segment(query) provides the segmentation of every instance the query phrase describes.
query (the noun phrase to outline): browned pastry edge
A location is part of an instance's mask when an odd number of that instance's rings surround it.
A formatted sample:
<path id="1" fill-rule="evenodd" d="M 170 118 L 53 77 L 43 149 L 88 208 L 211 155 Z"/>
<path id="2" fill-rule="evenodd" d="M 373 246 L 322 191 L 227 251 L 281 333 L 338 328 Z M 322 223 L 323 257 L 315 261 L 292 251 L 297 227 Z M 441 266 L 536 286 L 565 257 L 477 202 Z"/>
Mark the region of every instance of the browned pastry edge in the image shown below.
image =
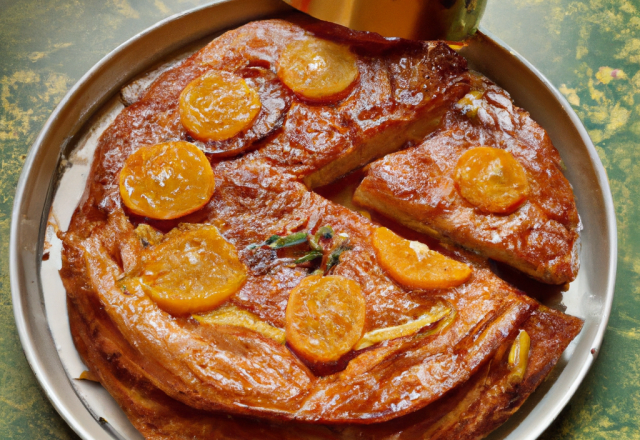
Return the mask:
<path id="1" fill-rule="evenodd" d="M 169 397 L 150 383 L 142 376 L 133 374 L 136 368 L 119 357 L 106 355 L 97 349 L 97 345 L 108 346 L 117 337 L 108 328 L 93 336 L 87 323 L 70 300 L 68 305 L 73 337 L 79 353 L 103 385 L 121 406 L 134 426 L 148 439 L 291 439 L 314 438 L 332 440 L 407 440 L 420 438 L 424 440 L 449 439 L 471 440 L 483 438 L 507 420 L 524 402 L 550 372 L 568 344 L 581 330 L 583 321 L 541 306 L 522 327 L 531 335 L 530 361 L 524 380 L 519 384 L 513 385 L 509 381 L 505 358 L 513 338 L 506 340 L 502 349 L 467 382 L 424 409 L 389 422 L 365 426 L 332 426 L 312 425 L 296 422 L 281 423 L 274 421 L 247 418 L 195 410 Z"/>
<path id="2" fill-rule="evenodd" d="M 106 212 L 114 211 L 110 178 L 117 175 L 117 156 L 103 155 L 113 150 L 98 151 L 87 191 L 81 205 L 84 209 L 77 210 L 71 228 L 74 233 L 66 235 L 65 264 L 61 273 L 69 294 L 70 312 L 74 338 L 81 354 L 100 378 L 103 383 L 123 405 L 128 416 L 135 422 L 136 417 L 143 417 L 145 421 L 139 426 L 140 430 L 151 438 L 163 438 L 159 432 L 169 432 L 173 435 L 183 435 L 185 420 L 207 419 L 200 434 L 214 438 L 224 438 L 224 434 L 208 434 L 206 430 L 219 428 L 219 418 L 227 418 L 231 416 L 214 415 L 218 418 L 210 421 L 211 413 L 185 407 L 167 396 L 156 387 L 161 385 L 164 390 L 173 392 L 175 397 L 194 402 L 193 397 L 181 396 L 186 393 L 179 379 L 169 374 L 155 361 L 147 358 L 129 344 L 105 312 L 105 302 L 96 297 L 82 263 L 83 257 L 73 253 L 81 253 L 84 245 L 80 242 L 102 228 L 107 220 Z M 191 77 L 201 74 L 203 70 L 202 66 L 197 66 L 191 61 L 192 69 L 186 77 L 180 78 L 175 69 L 164 74 L 149 90 L 142 100 L 128 108 L 133 113 L 151 102 L 150 109 L 166 111 L 162 100 L 176 91 Z M 249 156 L 251 159 L 287 172 L 286 158 L 278 158 L 269 153 L 265 155 L 261 148 Z M 108 252 L 115 258 L 114 264 L 126 268 L 133 244 L 124 241 Z M 122 141 L 122 134 L 128 132 L 124 115 L 115 125 L 121 124 L 123 133 L 119 133 L 117 127 L 101 141 L 106 145 L 113 141 L 116 145 Z M 318 432 L 325 435 L 324 429 L 291 423 L 282 428 L 286 431 L 291 428 L 295 431 L 290 438 L 301 438 L 300 432 Z M 171 426 L 166 423 L 144 418 L 168 413 L 180 413 L 180 419 Z M 314 166 L 325 166 L 325 162 L 320 161 L 292 174 L 305 179 Z M 516 313 L 516 325 L 526 318 L 534 307 L 522 306 L 521 312 Z M 447 99 L 452 99 L 465 91 L 465 82 L 461 81 L 453 86 L 454 94 Z M 391 373 L 395 368 L 394 363 L 399 359 L 390 359 L 386 368 Z M 260 425 L 256 430 L 256 436 L 264 431 L 261 423 L 273 424 L 277 422 L 254 422 Z M 498 341 L 489 348 L 483 358 L 487 358 L 497 347 Z M 437 117 L 442 109 L 431 108 L 426 112 Z M 158 89 L 162 83 L 172 84 L 166 91 Z M 378 418 L 382 421 L 395 415 L 387 413 Z M 475 364 L 468 373 L 481 369 L 481 364 Z M 230 337 L 237 337 L 239 333 L 228 328 Z M 324 176 L 336 177 L 340 172 L 334 171 Z M 101 172 L 96 172 L 95 163 L 100 167 L 106 166 Z M 220 409 L 224 406 L 209 405 L 208 409 Z M 244 421 L 238 424 L 253 432 Z M 441 45 L 436 48 L 447 53 L 446 46 Z M 365 162 L 370 159 L 385 152 L 367 156 Z M 362 163 L 348 161 L 349 167 Z M 438 102 L 443 108 L 448 100 Z M 142 409 L 137 406 L 141 401 L 145 402 Z M 368 54 L 367 46 L 359 49 Z M 125 153 L 132 146 L 128 146 L 120 152 Z M 188 59 L 183 66 L 190 66 Z M 205 52 L 207 56 L 212 56 L 212 52 Z M 225 63 L 224 56 L 218 62 Z M 492 317 L 485 324 L 491 324 Z M 235 430 L 237 424 L 229 428 Z M 276 149 L 280 146 L 274 143 Z"/>

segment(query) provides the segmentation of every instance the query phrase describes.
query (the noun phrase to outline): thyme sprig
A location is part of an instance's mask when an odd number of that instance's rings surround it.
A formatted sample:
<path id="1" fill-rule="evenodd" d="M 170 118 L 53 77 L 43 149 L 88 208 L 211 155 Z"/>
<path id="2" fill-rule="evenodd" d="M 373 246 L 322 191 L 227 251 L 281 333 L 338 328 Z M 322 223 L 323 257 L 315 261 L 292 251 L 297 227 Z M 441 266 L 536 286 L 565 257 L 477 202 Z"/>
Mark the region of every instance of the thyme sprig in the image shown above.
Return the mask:
<path id="1" fill-rule="evenodd" d="M 345 234 L 336 234 L 331 226 L 326 225 L 319 228 L 314 234 L 304 231 L 297 232 L 282 236 L 275 234 L 266 239 L 263 243 L 253 244 L 246 247 L 250 250 L 262 247 L 267 247 L 274 250 L 282 249 L 308 243 L 310 250 L 300 257 L 293 261 L 293 265 L 300 265 L 307 264 L 315 260 L 322 258 L 320 265 L 312 274 L 316 274 L 320 273 L 325 274 L 334 268 L 340 261 L 341 254 L 352 248 L 349 244 L 349 237 Z"/>

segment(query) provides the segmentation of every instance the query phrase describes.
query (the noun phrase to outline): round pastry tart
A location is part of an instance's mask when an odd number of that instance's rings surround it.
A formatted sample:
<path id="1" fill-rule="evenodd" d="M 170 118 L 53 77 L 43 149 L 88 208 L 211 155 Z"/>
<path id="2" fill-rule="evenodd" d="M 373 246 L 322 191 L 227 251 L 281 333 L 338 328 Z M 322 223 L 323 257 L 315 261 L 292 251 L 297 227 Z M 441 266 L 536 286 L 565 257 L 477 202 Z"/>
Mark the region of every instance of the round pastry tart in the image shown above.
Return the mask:
<path id="1" fill-rule="evenodd" d="M 494 274 L 486 258 L 500 251 L 506 262 L 552 284 L 575 278 L 577 260 L 569 263 L 577 237 L 575 202 L 557 164 L 557 153 L 546 137 L 525 135 L 544 132 L 496 86 L 467 70 L 465 61 L 443 42 L 394 41 L 324 23 L 271 20 L 252 23 L 228 32 L 163 74 L 133 103 L 126 107 L 100 138 L 86 192 L 63 239 L 62 279 L 67 290 L 72 335 L 89 373 L 113 395 L 137 429 L 147 438 L 256 438 L 267 429 L 279 438 L 481 438 L 508 418 L 543 380 L 582 325 L 579 319 L 545 308 Z M 399 222 L 382 224 L 312 191 L 370 163 L 354 201 Z M 485 230 L 503 237 L 512 237 L 485 247 Z M 411 232 L 399 223 L 442 240 Z M 543 254 L 540 243 L 556 243 Z M 502 119 L 492 117 L 499 106 Z"/>

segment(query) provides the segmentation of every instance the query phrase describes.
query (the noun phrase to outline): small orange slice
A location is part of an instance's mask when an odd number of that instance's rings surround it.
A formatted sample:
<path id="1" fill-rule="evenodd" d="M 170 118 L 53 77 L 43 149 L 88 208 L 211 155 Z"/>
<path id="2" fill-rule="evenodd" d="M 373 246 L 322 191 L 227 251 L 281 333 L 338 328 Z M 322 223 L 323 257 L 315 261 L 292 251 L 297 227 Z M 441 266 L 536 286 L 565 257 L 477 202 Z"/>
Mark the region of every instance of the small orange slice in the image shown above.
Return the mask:
<path id="1" fill-rule="evenodd" d="M 329 41 L 313 37 L 309 37 L 291 43 L 284 49 L 278 61 L 277 73 L 283 83 L 299 96 L 312 100 L 328 101 L 341 98 L 358 77 L 359 73 L 355 56 L 348 47 Z"/>
<path id="2" fill-rule="evenodd" d="M 215 186 L 214 174 L 207 158 L 196 146 L 187 142 L 169 142 L 150 146 L 142 147 L 128 157 L 120 174 L 119 184 L 120 192 L 123 202 L 133 213 L 156 219 L 174 219 L 198 210 L 206 204 L 213 194 Z"/>
<path id="3" fill-rule="evenodd" d="M 215 226 L 209 225 L 191 225 L 183 224 L 166 235 L 164 241 L 146 251 L 136 277 L 131 278 L 129 282 L 139 282 L 144 291 L 164 310 L 173 314 L 201 313 L 214 309 L 241 288 L 247 276 L 247 269 L 239 259 L 235 247 L 224 239 Z"/>
<path id="4" fill-rule="evenodd" d="M 422 243 L 408 240 L 402 238 L 386 228 L 381 227 L 376 229 L 372 235 L 372 241 L 379 263 L 395 280 L 406 287 L 420 289 L 434 289 L 455 287 L 465 282 L 471 276 L 471 268 L 465 264 L 458 262 L 430 249 Z"/>
<path id="5" fill-rule="evenodd" d="M 454 170 L 454 180 L 460 193 L 465 199 L 485 212 L 501 214 L 510 214 L 523 204 L 529 195 L 530 191 L 526 173 L 521 164 L 508 152 L 499 148 L 483 147 L 477 147 L 466 151 L 459 159 Z"/>
<path id="6" fill-rule="evenodd" d="M 180 95 L 179 109 L 181 122 L 194 138 L 204 141 L 222 141 L 231 138 L 250 127 L 261 108 L 261 102 L 257 91 L 247 85 L 243 78 L 228 72 L 213 70 L 190 82 Z"/>
<path id="7" fill-rule="evenodd" d="M 286 309 L 285 322 L 286 340 L 299 355 L 312 362 L 334 362 L 352 349 L 363 333 L 365 318 L 365 299 L 358 284 L 354 281 L 340 276 L 326 276 L 314 275 L 306 278 L 291 291 Z"/>

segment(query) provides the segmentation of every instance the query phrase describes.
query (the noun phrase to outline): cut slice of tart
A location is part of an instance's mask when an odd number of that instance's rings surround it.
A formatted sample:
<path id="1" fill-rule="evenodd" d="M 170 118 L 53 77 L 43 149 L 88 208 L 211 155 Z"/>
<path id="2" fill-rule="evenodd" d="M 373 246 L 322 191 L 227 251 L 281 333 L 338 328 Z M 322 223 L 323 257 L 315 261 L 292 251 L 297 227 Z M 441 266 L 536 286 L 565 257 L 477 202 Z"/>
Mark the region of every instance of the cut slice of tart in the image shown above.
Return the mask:
<path id="1" fill-rule="evenodd" d="M 490 258 L 504 262 L 541 281 L 552 284 L 562 284 L 574 280 L 579 268 L 578 251 L 580 223 L 571 186 L 563 174 L 561 159 L 544 129 L 531 119 L 527 112 L 515 106 L 506 92 L 478 75 L 474 80 L 474 89 L 446 115 L 438 131 L 416 146 L 388 156 L 371 164 L 353 199 L 356 203 L 384 214 L 414 229 L 445 241 L 455 243 Z"/>

